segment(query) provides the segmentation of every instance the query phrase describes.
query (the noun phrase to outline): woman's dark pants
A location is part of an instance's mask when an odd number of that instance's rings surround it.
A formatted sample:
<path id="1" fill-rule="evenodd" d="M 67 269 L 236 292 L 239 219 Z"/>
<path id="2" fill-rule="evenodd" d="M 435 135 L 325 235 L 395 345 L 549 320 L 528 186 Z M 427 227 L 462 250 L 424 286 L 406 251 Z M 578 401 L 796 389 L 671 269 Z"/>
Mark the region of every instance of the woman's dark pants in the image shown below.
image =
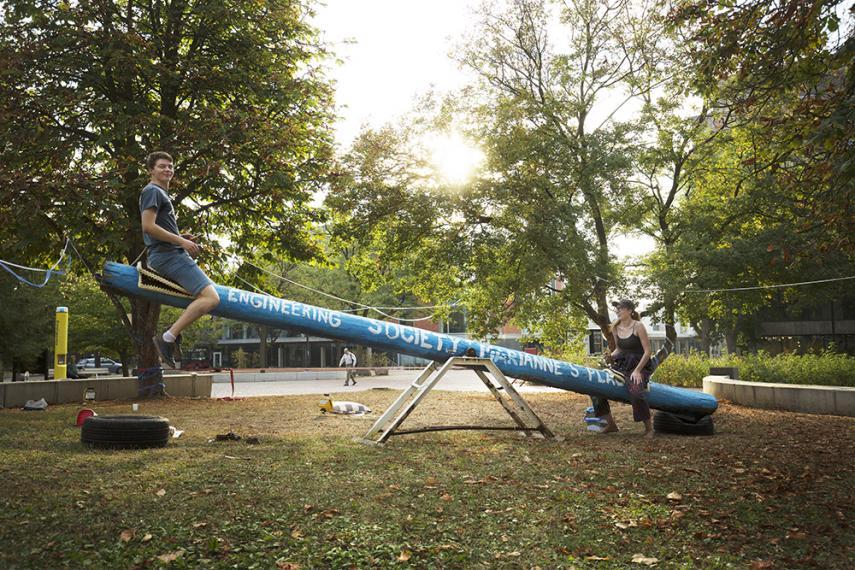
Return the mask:
<path id="1" fill-rule="evenodd" d="M 630 401 L 633 411 L 633 419 L 637 422 L 647 421 L 651 417 L 649 405 L 647 401 L 647 388 L 649 381 L 650 373 L 646 370 L 641 370 L 642 378 L 641 384 L 630 382 L 630 375 L 637 365 L 640 358 L 639 355 L 631 354 L 624 357 L 616 359 L 614 367 L 618 370 L 624 372 Z M 596 417 L 602 417 L 611 413 L 609 401 L 605 398 L 592 395 L 591 399 Z"/>

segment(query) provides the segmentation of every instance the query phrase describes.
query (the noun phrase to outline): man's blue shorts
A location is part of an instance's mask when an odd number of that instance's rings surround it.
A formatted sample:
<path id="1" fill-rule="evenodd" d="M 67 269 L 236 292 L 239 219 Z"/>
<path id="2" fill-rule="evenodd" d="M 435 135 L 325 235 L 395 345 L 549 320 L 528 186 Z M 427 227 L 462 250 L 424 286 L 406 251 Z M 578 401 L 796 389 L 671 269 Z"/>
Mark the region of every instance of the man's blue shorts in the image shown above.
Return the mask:
<path id="1" fill-rule="evenodd" d="M 195 297 L 206 287 L 213 283 L 198 266 L 193 258 L 184 250 L 175 250 L 159 251 L 153 248 L 148 250 L 147 258 L 149 266 L 157 272 L 178 283 Z"/>

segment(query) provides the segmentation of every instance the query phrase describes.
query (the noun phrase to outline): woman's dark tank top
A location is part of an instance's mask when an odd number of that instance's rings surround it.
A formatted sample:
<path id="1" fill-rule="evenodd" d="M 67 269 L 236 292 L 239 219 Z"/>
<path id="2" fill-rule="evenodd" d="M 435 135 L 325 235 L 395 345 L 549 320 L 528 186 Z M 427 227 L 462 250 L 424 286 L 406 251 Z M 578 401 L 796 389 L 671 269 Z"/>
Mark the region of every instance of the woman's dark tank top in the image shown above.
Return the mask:
<path id="1" fill-rule="evenodd" d="M 639 354 L 644 354 L 644 349 L 640 340 L 633 327 L 633 332 L 628 338 L 621 338 L 615 329 L 617 345 L 623 352 Z"/>

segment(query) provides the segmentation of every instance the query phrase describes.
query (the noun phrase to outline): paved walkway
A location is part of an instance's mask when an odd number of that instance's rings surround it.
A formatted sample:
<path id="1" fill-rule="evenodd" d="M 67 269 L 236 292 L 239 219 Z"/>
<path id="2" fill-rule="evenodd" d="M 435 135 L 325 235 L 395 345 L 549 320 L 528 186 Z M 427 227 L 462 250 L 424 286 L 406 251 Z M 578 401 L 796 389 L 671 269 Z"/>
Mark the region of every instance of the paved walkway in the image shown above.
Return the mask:
<path id="1" fill-rule="evenodd" d="M 393 371 L 387 376 L 359 376 L 357 386 L 344 387 L 341 380 L 294 380 L 278 382 L 246 382 L 236 381 L 234 395 L 242 397 L 283 395 L 336 394 L 361 391 L 374 388 L 389 388 L 400 391 L 405 390 L 420 373 L 416 369 L 405 371 Z M 487 392 L 487 388 L 471 370 L 450 370 L 440 381 L 435 389 L 450 391 Z M 521 393 L 532 392 L 561 392 L 559 389 L 526 383 L 520 386 L 518 381 L 516 387 Z M 212 384 L 212 397 L 231 396 L 231 383 L 217 383 Z"/>

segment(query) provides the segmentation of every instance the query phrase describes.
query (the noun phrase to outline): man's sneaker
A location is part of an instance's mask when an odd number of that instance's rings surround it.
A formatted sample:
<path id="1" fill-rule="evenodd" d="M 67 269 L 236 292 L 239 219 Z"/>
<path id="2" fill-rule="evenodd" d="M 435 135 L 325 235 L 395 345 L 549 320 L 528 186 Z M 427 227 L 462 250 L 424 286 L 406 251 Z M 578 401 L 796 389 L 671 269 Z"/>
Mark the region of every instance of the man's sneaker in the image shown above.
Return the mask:
<path id="1" fill-rule="evenodd" d="M 159 333 L 152 339 L 159 355 L 161 363 L 173 369 L 176 368 L 175 362 L 173 356 L 174 355 L 175 343 L 166 342 Z"/>

